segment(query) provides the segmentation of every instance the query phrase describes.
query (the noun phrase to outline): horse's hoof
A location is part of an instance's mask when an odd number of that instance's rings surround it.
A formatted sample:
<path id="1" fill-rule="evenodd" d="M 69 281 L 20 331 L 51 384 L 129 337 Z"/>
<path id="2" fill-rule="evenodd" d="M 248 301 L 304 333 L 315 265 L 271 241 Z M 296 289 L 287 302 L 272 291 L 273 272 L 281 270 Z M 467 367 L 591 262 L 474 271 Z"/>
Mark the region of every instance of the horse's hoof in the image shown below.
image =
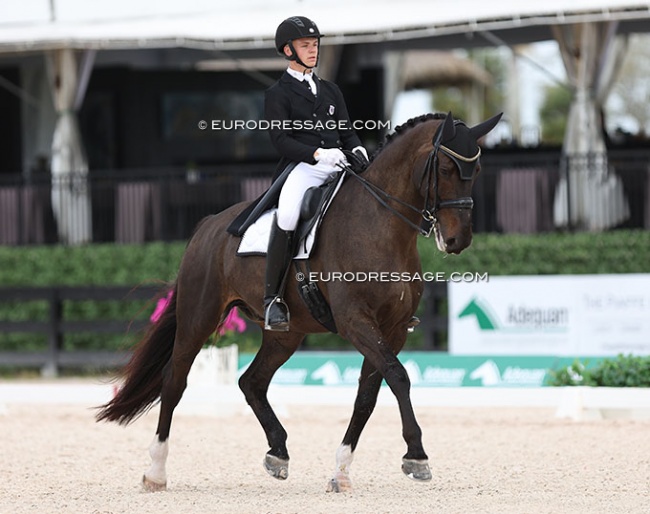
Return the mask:
<path id="1" fill-rule="evenodd" d="M 333 492 L 337 493 L 346 492 L 352 492 L 352 484 L 348 474 L 337 473 L 329 482 L 326 489 L 326 492 Z"/>
<path id="2" fill-rule="evenodd" d="M 433 478 L 428 464 L 428 460 L 424 459 L 423 460 L 409 459 L 403 458 L 402 470 L 410 479 L 417 481 L 429 481 Z"/>
<path id="3" fill-rule="evenodd" d="M 143 475 L 142 484 L 143 488 L 145 492 L 158 492 L 166 490 L 166 482 L 161 484 L 153 481 L 147 478 L 146 475 Z"/>
<path id="4" fill-rule="evenodd" d="M 267 453 L 263 462 L 263 466 L 268 473 L 275 478 L 281 480 L 286 480 L 288 477 L 288 470 L 289 460 L 285 460 L 274 456 Z"/>

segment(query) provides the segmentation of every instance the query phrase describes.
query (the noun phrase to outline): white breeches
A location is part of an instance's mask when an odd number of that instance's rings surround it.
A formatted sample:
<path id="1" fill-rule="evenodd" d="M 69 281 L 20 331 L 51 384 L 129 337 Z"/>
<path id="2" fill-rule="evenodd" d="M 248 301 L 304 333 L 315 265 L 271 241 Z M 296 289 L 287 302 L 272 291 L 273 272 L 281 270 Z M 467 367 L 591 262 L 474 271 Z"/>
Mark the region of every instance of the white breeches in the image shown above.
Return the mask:
<path id="1" fill-rule="evenodd" d="M 291 171 L 285 182 L 280 193 L 277 214 L 277 220 L 279 228 L 285 231 L 291 231 L 295 230 L 299 220 L 301 206 L 304 194 L 311 187 L 322 185 L 329 178 L 331 174 L 338 172 L 339 168 L 318 163 L 313 165 L 301 162 Z"/>

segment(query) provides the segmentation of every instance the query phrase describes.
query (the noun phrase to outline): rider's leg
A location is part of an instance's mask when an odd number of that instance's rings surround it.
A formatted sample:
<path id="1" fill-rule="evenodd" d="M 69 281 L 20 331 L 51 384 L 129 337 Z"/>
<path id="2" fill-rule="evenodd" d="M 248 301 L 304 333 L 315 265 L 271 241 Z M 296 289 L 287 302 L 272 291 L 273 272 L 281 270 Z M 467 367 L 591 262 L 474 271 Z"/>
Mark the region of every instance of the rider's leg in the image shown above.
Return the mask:
<path id="1" fill-rule="evenodd" d="M 289 330 L 289 314 L 287 306 L 282 299 L 283 291 L 283 279 L 291 260 L 292 243 L 291 243 L 293 232 L 298 224 L 301 205 L 304 194 L 310 187 L 319 186 L 328 178 L 331 173 L 338 170 L 320 165 L 309 165 L 305 163 L 299 163 L 288 176 L 280 194 L 278 205 L 277 216 L 272 227 L 267 256 L 265 298 L 264 296 L 265 314 L 265 329 L 284 331 Z"/>
<path id="2" fill-rule="evenodd" d="M 289 316 L 288 309 L 282 298 L 282 284 L 286 270 L 291 260 L 292 239 L 293 231 L 286 231 L 279 228 L 276 214 L 271 231 L 267 255 L 265 289 L 264 303 L 265 307 L 265 330 L 287 331 L 289 327 Z"/>

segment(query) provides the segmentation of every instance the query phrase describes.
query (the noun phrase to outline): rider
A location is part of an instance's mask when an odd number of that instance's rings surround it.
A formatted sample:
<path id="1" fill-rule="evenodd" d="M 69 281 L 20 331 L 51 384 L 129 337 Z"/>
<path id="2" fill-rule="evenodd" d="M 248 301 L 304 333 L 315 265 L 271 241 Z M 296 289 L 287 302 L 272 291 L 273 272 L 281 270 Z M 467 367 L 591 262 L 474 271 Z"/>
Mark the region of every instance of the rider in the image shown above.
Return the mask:
<path id="1" fill-rule="evenodd" d="M 289 313 L 286 304 L 282 299 L 282 285 L 285 273 L 292 259 L 292 235 L 298 223 L 301 203 L 305 192 L 311 187 L 321 185 L 334 173 L 341 170 L 337 165 L 347 162 L 341 149 L 359 152 L 367 159 L 367 154 L 351 125 L 346 105 L 340 90 L 335 84 L 317 77 L 312 71 L 318 62 L 321 35 L 315 23 L 306 17 L 296 16 L 284 20 L 276 29 L 275 42 L 276 50 L 289 61 L 288 68 L 279 80 L 265 92 L 265 119 L 270 122 L 270 136 L 273 144 L 281 155 L 278 172 L 284 170 L 289 163 L 297 163 L 286 179 L 279 197 L 277 213 L 271 231 L 267 256 L 264 304 L 265 308 L 265 329 L 284 331 L 289 330 Z"/>

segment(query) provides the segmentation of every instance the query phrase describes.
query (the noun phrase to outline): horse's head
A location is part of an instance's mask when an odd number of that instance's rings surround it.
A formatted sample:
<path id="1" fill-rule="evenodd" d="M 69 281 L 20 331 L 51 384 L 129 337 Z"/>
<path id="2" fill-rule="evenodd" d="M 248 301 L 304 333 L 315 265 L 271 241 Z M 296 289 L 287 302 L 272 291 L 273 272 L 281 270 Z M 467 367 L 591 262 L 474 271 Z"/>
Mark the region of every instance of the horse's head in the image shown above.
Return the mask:
<path id="1" fill-rule="evenodd" d="M 501 118 L 502 114 L 497 115 L 471 128 L 459 120 L 454 120 L 450 112 L 436 129 L 433 138 L 433 149 L 419 160 L 414 177 L 422 195 L 430 218 L 439 250 L 448 253 L 458 254 L 472 243 L 472 216 L 473 201 L 471 197 L 472 187 L 480 169 L 480 148 L 477 141 L 492 130 Z"/>

